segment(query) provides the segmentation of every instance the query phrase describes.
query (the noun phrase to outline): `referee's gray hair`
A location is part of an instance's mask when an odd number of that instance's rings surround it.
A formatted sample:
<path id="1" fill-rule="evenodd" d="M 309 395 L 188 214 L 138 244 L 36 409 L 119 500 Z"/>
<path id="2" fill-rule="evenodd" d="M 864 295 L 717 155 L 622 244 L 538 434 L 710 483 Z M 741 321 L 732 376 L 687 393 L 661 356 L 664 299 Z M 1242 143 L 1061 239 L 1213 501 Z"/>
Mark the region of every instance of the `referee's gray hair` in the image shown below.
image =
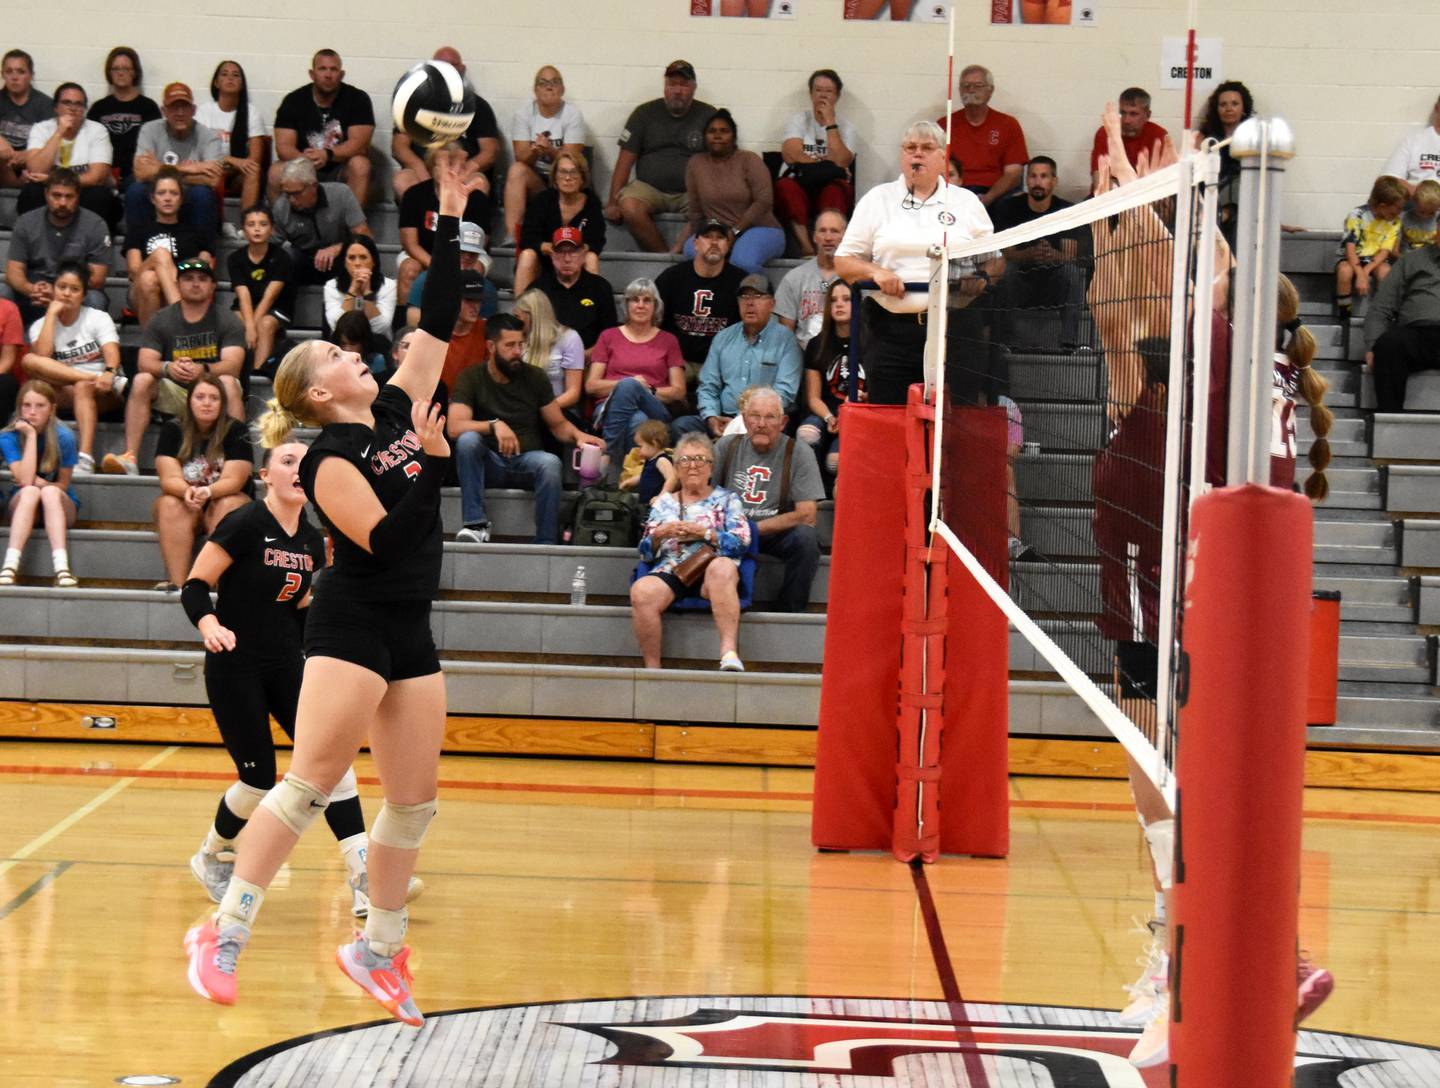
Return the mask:
<path id="1" fill-rule="evenodd" d="M 902 135 L 901 143 L 907 142 L 913 138 L 926 139 L 936 144 L 939 148 L 944 149 L 947 143 L 943 129 L 933 121 L 927 120 L 920 120 L 912 123 Z"/>
<path id="2" fill-rule="evenodd" d="M 994 78 L 992 72 L 984 66 L 979 64 L 970 64 L 963 68 L 958 78 L 962 83 L 967 75 L 974 72 L 978 72 L 984 75 L 986 84 L 989 89 L 993 90 L 995 86 Z"/>
<path id="3" fill-rule="evenodd" d="M 290 160 L 282 169 L 281 182 L 297 182 L 307 186 L 314 185 L 319 181 L 314 166 L 308 158 L 301 157 Z"/>
<path id="4" fill-rule="evenodd" d="M 651 298 L 654 304 L 653 325 L 658 328 L 663 318 L 664 306 L 656 284 L 652 279 L 645 277 L 640 277 L 631 281 L 626 287 L 623 294 L 623 307 L 622 316 L 628 319 L 628 304 L 631 299 L 644 296 Z"/>

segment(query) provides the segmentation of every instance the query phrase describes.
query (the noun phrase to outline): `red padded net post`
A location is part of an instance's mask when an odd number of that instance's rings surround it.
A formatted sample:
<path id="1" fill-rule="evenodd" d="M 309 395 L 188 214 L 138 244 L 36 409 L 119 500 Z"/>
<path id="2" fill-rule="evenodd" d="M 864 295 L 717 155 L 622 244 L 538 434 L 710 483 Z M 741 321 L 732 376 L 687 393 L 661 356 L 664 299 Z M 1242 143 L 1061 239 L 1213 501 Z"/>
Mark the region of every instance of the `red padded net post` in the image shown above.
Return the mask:
<path id="1" fill-rule="evenodd" d="M 1171 1037 L 1175 1088 L 1282 1088 L 1294 1078 L 1298 921 L 1313 524 L 1309 502 L 1291 491 L 1250 485 L 1217 490 L 1197 500 L 1192 508 L 1182 646 L 1188 665 L 1188 696 L 1182 708 L 1178 736 Z"/>

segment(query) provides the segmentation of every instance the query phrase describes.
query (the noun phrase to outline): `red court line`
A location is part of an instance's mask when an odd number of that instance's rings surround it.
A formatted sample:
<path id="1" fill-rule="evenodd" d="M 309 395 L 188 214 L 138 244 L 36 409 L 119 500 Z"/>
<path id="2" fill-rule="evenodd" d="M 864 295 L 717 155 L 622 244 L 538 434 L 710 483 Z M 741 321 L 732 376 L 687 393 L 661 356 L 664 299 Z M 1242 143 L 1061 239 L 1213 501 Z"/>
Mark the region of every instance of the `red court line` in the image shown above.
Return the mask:
<path id="1" fill-rule="evenodd" d="M 438 786 L 449 789 L 498 792 L 545 793 L 580 796 L 620 796 L 733 800 L 774 800 L 808 802 L 813 801 L 813 794 L 805 791 L 728 790 L 537 783 L 518 783 L 441 779 Z M 126 777 L 161 780 L 234 781 L 233 773 L 216 771 L 71 767 L 40 765 L 0 765 L 0 774 L 117 778 Z M 1335 810 L 1305 810 L 1305 819 L 1371 823 L 1393 823 L 1420 826 L 1440 826 L 1440 815 L 1352 812 Z M 1103 802 L 1011 799 L 1010 808 L 1017 809 L 1130 813 L 1134 806 L 1121 802 Z M 358 782 L 370 786 L 379 785 L 378 777 L 364 776 Z"/>
<path id="2" fill-rule="evenodd" d="M 989 1088 L 989 1084 L 971 1025 L 965 1010 L 965 1004 L 948 950 L 923 863 L 918 858 L 909 864 L 933 960 L 950 1015 L 969 1085 L 973 1088 Z"/>

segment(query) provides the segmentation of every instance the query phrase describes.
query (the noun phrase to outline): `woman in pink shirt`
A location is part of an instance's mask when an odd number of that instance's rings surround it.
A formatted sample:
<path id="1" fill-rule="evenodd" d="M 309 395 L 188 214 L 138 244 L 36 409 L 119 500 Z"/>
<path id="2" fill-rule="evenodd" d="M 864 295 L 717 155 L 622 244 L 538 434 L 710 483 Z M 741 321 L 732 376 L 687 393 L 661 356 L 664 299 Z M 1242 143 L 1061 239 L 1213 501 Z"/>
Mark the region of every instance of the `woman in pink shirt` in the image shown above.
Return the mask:
<path id="1" fill-rule="evenodd" d="M 686 386 L 684 363 L 676 336 L 659 328 L 663 307 L 655 282 L 644 277 L 630 282 L 624 294 L 625 323 L 601 333 L 593 349 L 585 390 L 597 403 L 593 421 L 605 438 L 610 465 L 617 470 L 633 441 L 634 431 L 648 419 L 670 422 L 670 405 L 680 406 L 685 400 Z"/>

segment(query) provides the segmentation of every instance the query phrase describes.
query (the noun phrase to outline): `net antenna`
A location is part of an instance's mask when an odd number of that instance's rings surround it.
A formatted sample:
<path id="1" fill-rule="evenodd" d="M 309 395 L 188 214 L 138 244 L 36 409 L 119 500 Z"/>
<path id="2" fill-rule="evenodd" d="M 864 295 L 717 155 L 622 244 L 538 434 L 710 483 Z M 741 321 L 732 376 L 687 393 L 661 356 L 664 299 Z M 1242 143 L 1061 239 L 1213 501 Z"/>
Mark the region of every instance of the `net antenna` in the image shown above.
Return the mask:
<path id="1" fill-rule="evenodd" d="M 1093 240 L 1095 267 L 1088 291 L 1085 343 L 1062 350 L 1022 347 L 1020 340 L 1053 316 L 1019 308 L 1009 316 L 1012 343 L 993 326 L 983 341 L 964 342 L 968 366 L 985 357 L 1008 357 L 1010 395 L 1044 403 L 1026 405 L 1026 439 L 1039 438 L 1038 449 L 1015 460 L 1030 482 L 1051 489 L 1052 508 L 1031 508 L 1012 494 L 1022 514 L 1062 528 L 1037 559 L 997 572 L 965 544 L 964 511 L 945 509 L 946 475 L 964 469 L 945 460 L 944 412 L 935 412 L 930 532 L 947 543 L 1016 630 L 1115 736 L 1173 809 L 1176 704 L 1182 673 L 1179 646 L 1184 545 L 1194 481 L 1204 481 L 1204 449 L 1195 449 L 1192 421 L 1204 419 L 1206 384 L 1193 379 L 1193 367 L 1207 360 L 1216 253 L 1215 192 L 1206 182 L 1218 176 L 1218 152 L 1211 146 L 1091 200 L 982 239 L 951 242 L 947 235 L 933 248 L 927 365 L 935 366 L 935 404 L 945 403 L 944 344 L 949 319 L 949 268 L 956 262 L 1042 241 L 1064 251 L 1067 235 Z M 1092 536 L 1089 481 L 1100 457 L 1133 461 L 1155 502 L 1110 509 L 1158 541 L 1153 575 L 1132 551 L 1111 554 Z M 1105 562 L 1128 568 L 1133 597 L 1128 610 L 1136 634 L 1123 638 L 1102 633 L 1107 604 L 1100 587 Z M 1156 440 L 1152 458 L 1121 454 L 1113 446 L 1130 413 Z M 1154 680 L 1137 681 L 1119 653 L 1124 640 L 1146 652 Z M 1102 299 L 1098 288 L 1113 281 L 1118 267 L 1127 278 L 1119 299 Z M 1162 355 L 1153 358 L 1139 349 L 1143 339 L 1169 339 Z M 1124 333 L 1118 338 L 1099 333 L 1102 323 L 1117 320 Z M 1144 393 L 1164 383 L 1153 404 L 1143 403 Z M 958 328 L 972 331 L 978 322 L 971 315 Z"/>

